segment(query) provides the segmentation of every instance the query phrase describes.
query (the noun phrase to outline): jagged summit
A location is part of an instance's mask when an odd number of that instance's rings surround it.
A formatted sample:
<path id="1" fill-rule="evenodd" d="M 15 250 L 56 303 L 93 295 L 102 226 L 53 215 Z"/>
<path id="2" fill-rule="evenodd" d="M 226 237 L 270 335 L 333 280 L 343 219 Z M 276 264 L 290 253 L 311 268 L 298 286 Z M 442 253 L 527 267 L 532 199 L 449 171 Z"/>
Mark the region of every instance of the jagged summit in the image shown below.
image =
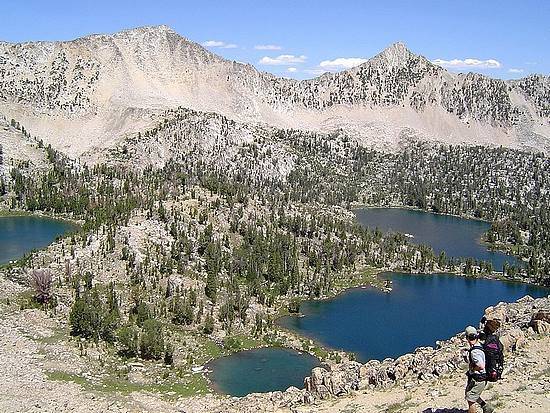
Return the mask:
<path id="1" fill-rule="evenodd" d="M 164 24 L 159 24 L 161 25 L 149 25 L 132 28 L 123 30 L 118 33 L 127 32 L 142 32 L 161 33 L 159 34 L 168 33 L 174 33 L 179 35 L 176 31 L 169 26 Z"/>
<path id="2" fill-rule="evenodd" d="M 392 44 L 366 62 L 372 64 L 381 64 L 388 67 L 401 67 L 407 65 L 411 60 L 415 60 L 422 63 L 420 64 L 436 67 L 427 59 L 423 56 L 412 52 L 404 43 L 399 41 Z"/>
<path id="3" fill-rule="evenodd" d="M 120 37 L 131 38 L 136 38 L 145 35 L 163 37 L 167 35 L 173 35 L 184 38 L 172 28 L 166 25 L 149 25 L 145 26 L 141 26 L 122 30 L 108 34 L 96 33 L 82 36 L 67 42 L 76 41 L 81 41 L 89 39 L 103 38 L 103 39 Z"/>

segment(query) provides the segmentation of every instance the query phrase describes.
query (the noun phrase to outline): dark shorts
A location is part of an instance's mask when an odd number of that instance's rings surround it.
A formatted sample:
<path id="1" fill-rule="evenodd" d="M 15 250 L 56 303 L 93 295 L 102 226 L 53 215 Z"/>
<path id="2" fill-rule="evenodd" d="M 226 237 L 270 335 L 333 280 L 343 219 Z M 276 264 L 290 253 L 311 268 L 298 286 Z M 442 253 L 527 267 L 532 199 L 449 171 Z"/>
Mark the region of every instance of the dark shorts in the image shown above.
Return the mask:
<path id="1" fill-rule="evenodd" d="M 486 381 L 476 381 L 470 378 L 467 383 L 465 391 L 465 399 L 470 402 L 476 402 L 480 397 L 482 393 L 486 387 L 487 383 Z"/>

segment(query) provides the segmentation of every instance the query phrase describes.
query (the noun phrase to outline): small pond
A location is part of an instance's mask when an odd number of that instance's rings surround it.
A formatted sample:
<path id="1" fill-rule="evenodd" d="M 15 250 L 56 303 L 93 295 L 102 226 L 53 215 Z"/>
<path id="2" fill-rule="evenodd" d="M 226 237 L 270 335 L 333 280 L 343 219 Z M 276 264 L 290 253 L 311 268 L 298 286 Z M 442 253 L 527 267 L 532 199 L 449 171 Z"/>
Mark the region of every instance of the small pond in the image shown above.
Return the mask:
<path id="1" fill-rule="evenodd" d="M 210 371 L 209 376 L 215 389 L 222 393 L 238 396 L 243 396 L 250 393 L 259 392 L 266 392 L 279 390 L 283 391 L 292 386 L 303 388 L 304 377 L 309 376 L 312 369 L 320 364 L 318 359 L 306 353 L 301 353 L 293 350 L 281 348 L 262 348 L 253 350 L 241 351 L 229 356 L 220 358 L 210 362 L 207 366 Z"/>

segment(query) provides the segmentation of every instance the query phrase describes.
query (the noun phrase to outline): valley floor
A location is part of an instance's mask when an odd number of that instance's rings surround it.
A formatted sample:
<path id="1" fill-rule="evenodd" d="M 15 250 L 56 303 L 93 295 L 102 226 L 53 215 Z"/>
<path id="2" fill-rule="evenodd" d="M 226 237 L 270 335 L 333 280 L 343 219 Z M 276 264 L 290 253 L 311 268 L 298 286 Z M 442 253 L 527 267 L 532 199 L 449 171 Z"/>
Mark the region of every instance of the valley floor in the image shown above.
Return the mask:
<path id="1" fill-rule="evenodd" d="M 245 399 L 228 398 L 210 394 L 202 396 L 178 397 L 170 391 L 162 392 L 133 391 L 130 387 L 122 391 L 90 386 L 85 365 L 77 347 L 59 339 L 59 324 L 40 310 L 20 310 L 8 299 L 20 292 L 21 286 L 0 278 L 0 406 L 1 412 L 186 412 L 270 412 L 275 411 L 266 398 L 250 396 Z M 383 391 L 366 390 L 345 398 L 329 400 L 313 405 L 304 405 L 293 409 L 279 410 L 278 413 L 378 412 L 407 413 L 427 412 L 451 413 L 462 412 L 464 405 L 462 393 L 464 378 L 462 374 L 457 373 L 434 383 L 425 383 L 410 389 L 399 387 Z M 511 370 L 503 380 L 484 393 L 492 401 L 500 412 L 550 412 L 550 336 L 529 338 L 526 345 L 508 359 Z M 75 375 L 55 374 L 56 371 L 74 371 Z"/>

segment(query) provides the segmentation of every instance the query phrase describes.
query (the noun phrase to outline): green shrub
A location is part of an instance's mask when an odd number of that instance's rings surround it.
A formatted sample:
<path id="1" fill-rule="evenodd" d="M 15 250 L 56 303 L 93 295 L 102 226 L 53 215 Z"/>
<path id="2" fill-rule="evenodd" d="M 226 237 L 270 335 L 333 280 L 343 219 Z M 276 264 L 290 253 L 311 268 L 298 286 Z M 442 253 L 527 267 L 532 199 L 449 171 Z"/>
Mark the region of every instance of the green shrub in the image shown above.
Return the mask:
<path id="1" fill-rule="evenodd" d="M 224 338 L 223 344 L 226 349 L 233 351 L 239 350 L 242 348 L 242 344 L 241 340 L 237 337 L 231 336 Z"/>
<path id="2" fill-rule="evenodd" d="M 295 298 L 291 300 L 288 305 L 288 311 L 291 313 L 295 314 L 300 312 L 300 300 L 296 298 Z"/>
<path id="3" fill-rule="evenodd" d="M 85 292 L 81 297 L 77 297 L 71 309 L 69 317 L 69 321 L 71 328 L 71 334 L 79 337 L 99 339 L 101 332 L 101 305 L 97 291 L 95 289 L 93 294 Z"/>
<path id="4" fill-rule="evenodd" d="M 111 285 L 106 305 L 101 300 L 98 289 L 95 287 L 79 295 L 78 293 L 69 315 L 69 322 L 71 329 L 71 334 L 85 338 L 102 339 L 109 342 L 113 342 L 115 338 L 115 333 L 120 321 L 120 312 L 118 306 L 118 301 Z"/>
<path id="5" fill-rule="evenodd" d="M 155 319 L 148 319 L 143 324 L 143 326 L 140 343 L 140 356 L 144 359 L 152 359 L 157 360 L 163 357 L 164 349 L 165 351 L 164 344 L 163 328 L 161 322 Z"/>
<path id="6" fill-rule="evenodd" d="M 142 326 L 146 320 L 148 320 L 151 316 L 149 308 L 146 303 L 142 302 L 141 300 L 132 310 L 131 312 L 134 318 L 137 325 Z"/>
<path id="7" fill-rule="evenodd" d="M 193 323 L 194 319 L 194 314 L 193 309 L 188 301 L 182 301 L 178 296 L 174 303 L 173 315 L 172 322 L 178 325 L 189 325 Z"/>
<path id="8" fill-rule="evenodd" d="M 134 326 L 125 326 L 117 329 L 117 339 L 120 346 L 120 353 L 126 357 L 137 357 L 139 353 L 139 334 L 138 329 Z"/>
<path id="9" fill-rule="evenodd" d="M 203 332 L 206 334 L 211 334 L 214 330 L 214 320 L 211 314 L 210 314 L 206 316 L 205 322 L 203 328 Z"/>

